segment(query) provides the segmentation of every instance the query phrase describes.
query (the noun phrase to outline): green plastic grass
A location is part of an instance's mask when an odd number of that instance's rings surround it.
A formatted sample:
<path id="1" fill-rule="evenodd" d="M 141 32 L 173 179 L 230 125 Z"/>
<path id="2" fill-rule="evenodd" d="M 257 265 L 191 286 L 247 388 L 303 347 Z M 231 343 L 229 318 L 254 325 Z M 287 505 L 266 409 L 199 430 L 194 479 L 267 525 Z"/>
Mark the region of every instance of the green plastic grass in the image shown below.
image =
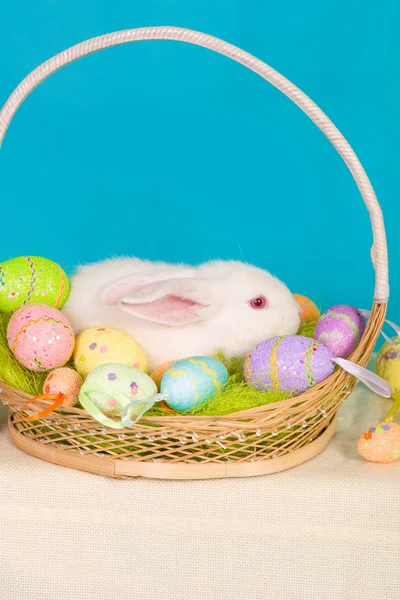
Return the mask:
<path id="1" fill-rule="evenodd" d="M 229 374 L 228 383 L 223 392 L 217 394 L 208 402 L 185 414 L 207 416 L 218 416 L 277 402 L 291 396 L 287 394 L 278 392 L 262 392 L 247 386 L 244 380 L 243 371 L 243 361 L 236 359 L 227 360 L 220 354 L 216 354 L 217 358 L 226 364 Z M 0 313 L 0 380 L 6 384 L 34 396 L 41 394 L 46 374 L 31 372 L 19 364 L 9 349 L 6 338 L 6 333 L 9 315 Z M 307 323 L 300 328 L 299 335 L 313 337 L 316 323 Z M 155 416 L 167 414 L 158 403 L 146 414 Z"/>
<path id="2" fill-rule="evenodd" d="M 11 316 L 0 312 L 0 380 L 12 387 L 34 396 L 41 394 L 43 383 L 46 377 L 46 374 L 32 372 L 24 367 L 15 359 L 8 346 L 6 334 L 8 322 Z"/>

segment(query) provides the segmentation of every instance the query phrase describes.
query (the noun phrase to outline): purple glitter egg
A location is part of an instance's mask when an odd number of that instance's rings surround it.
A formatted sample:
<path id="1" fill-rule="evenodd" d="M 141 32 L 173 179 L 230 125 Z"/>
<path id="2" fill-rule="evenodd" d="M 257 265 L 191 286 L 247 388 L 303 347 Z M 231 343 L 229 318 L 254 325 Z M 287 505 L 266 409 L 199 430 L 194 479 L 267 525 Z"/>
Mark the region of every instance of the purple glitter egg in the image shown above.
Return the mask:
<path id="1" fill-rule="evenodd" d="M 244 373 L 247 384 L 262 391 L 273 391 L 300 394 L 322 381 L 332 374 L 335 366 L 333 354 L 326 346 L 307 337 L 299 336 L 279 336 L 264 341 L 253 348 L 246 359 Z"/>
<path id="2" fill-rule="evenodd" d="M 336 357 L 347 358 L 355 349 L 358 345 L 365 330 L 366 324 L 365 319 L 356 308 L 345 305 L 337 305 L 328 309 L 320 318 L 317 324 L 314 335 L 315 339 L 327 346 Z"/>

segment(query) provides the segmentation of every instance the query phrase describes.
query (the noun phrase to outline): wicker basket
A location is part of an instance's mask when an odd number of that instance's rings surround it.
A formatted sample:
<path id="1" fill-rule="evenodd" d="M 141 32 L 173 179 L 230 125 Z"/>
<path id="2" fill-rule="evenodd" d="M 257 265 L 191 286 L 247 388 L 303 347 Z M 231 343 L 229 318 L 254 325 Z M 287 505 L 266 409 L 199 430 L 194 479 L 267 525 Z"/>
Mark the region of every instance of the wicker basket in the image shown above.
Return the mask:
<path id="1" fill-rule="evenodd" d="M 335 415 L 338 408 L 355 386 L 354 377 L 339 369 L 335 374 L 299 397 L 229 415 L 214 417 L 171 416 L 145 417 L 132 428 L 116 431 L 102 427 L 82 409 L 62 407 L 39 421 L 27 422 L 20 418 L 19 411 L 29 396 L 3 384 L 0 397 L 9 406 L 9 432 L 16 445 L 31 454 L 57 464 L 118 478 L 143 477 L 171 479 L 193 479 L 253 476 L 281 471 L 299 464 L 318 454 L 326 445 L 335 431 Z M 362 366 L 366 366 L 384 322 L 388 292 L 387 249 L 382 213 L 371 185 L 356 155 L 341 134 L 320 109 L 292 83 L 264 63 L 244 51 L 213 37 L 198 32 L 172 27 L 152 27 L 117 32 L 94 38 L 70 48 L 44 63 L 27 76 L 11 95 L 0 113 L 0 144 L 17 109 L 34 88 L 50 75 L 67 64 L 98 50 L 122 44 L 144 40 L 175 40 L 203 46 L 233 59 L 263 77 L 297 104 L 323 132 L 342 157 L 353 175 L 370 214 L 374 238 L 371 255 L 376 275 L 375 291 L 371 317 L 360 344 L 350 359 Z M 47 404 L 38 400 L 27 408 L 25 414 L 32 415 Z"/>

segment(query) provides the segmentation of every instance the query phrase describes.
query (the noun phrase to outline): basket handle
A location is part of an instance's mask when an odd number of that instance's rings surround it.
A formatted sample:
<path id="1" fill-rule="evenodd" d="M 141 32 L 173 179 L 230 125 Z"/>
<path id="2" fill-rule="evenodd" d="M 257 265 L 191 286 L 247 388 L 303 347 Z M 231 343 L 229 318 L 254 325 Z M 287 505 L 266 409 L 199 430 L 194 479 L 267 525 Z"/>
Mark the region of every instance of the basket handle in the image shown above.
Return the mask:
<path id="1" fill-rule="evenodd" d="M 371 184 L 358 158 L 344 137 L 323 112 L 299 89 L 282 75 L 252 55 L 232 45 L 212 36 L 187 29 L 167 26 L 161 26 L 124 30 L 99 36 L 73 46 L 43 63 L 29 74 L 14 91 L 6 102 L 0 113 L 0 145 L 15 113 L 26 97 L 43 81 L 53 73 L 70 63 L 82 57 L 106 48 L 131 42 L 146 40 L 175 40 L 205 47 L 232 59 L 258 74 L 277 88 L 301 108 L 325 135 L 336 149 L 350 170 L 363 198 L 370 215 L 373 233 L 373 245 L 371 251 L 371 256 L 375 271 L 375 287 L 374 298 L 376 303 L 386 303 L 389 295 L 387 243 L 382 212 Z"/>

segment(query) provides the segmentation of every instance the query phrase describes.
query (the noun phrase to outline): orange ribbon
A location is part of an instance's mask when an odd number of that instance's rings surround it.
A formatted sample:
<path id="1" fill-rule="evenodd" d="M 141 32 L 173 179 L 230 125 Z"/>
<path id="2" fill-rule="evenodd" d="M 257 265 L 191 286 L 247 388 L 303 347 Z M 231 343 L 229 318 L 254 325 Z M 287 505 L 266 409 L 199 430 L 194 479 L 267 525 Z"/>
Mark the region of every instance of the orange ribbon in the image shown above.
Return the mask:
<path id="1" fill-rule="evenodd" d="M 22 418 L 22 412 L 28 405 L 37 400 L 43 399 L 44 400 L 54 400 L 53 404 L 39 412 L 31 416 L 24 419 L 26 421 L 34 421 L 39 419 L 47 415 L 52 412 L 59 407 L 63 403 L 65 396 L 62 392 L 57 394 L 43 394 L 28 400 L 22 408 L 20 414 L 20 418 Z"/>
<path id="2" fill-rule="evenodd" d="M 176 412 L 168 406 L 164 400 L 163 399 L 160 403 L 160 405 L 164 411 L 171 413 L 172 413 Z"/>

